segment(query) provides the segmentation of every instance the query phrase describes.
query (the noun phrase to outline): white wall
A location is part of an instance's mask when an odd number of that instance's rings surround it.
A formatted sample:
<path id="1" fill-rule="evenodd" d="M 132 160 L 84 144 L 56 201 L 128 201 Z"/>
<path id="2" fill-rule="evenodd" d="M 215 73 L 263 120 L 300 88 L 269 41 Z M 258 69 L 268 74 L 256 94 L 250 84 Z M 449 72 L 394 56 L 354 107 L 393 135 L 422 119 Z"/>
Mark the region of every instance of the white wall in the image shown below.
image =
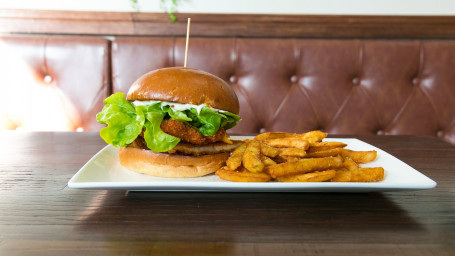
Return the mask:
<path id="1" fill-rule="evenodd" d="M 390 15 L 455 15 L 455 0 L 227 0 L 223 1 L 217 0 L 177 0 L 178 4 L 177 8 L 177 12 L 199 13 L 249 13 L 290 14 L 355 14 Z M 131 4 L 130 0 L 0 0 L 0 8 L 29 9 L 65 10 L 100 11 L 135 11 Z M 160 5 L 160 0 L 138 0 L 141 12 L 163 12 L 164 8 Z M 170 0 L 165 0 L 165 2 L 170 2 Z"/>

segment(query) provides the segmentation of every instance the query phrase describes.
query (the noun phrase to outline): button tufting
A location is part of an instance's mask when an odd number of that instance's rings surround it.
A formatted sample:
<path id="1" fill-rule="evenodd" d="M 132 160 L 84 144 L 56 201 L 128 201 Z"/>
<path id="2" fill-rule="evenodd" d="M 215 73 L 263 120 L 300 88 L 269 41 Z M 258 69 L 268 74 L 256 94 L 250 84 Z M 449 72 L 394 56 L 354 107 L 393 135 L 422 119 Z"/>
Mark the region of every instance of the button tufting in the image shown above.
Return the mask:
<path id="1" fill-rule="evenodd" d="M 232 83 L 236 83 L 237 81 L 237 77 L 233 75 L 229 77 L 229 81 Z"/>
<path id="2" fill-rule="evenodd" d="M 293 83 L 297 83 L 298 81 L 299 80 L 297 75 L 293 75 L 292 77 L 291 75 L 290 81 Z"/>
<path id="3" fill-rule="evenodd" d="M 378 130 L 377 133 L 377 135 L 384 135 L 385 134 L 383 130 Z"/>
<path id="4" fill-rule="evenodd" d="M 414 78 L 412 81 L 413 84 L 415 85 L 419 85 L 420 83 L 420 79 L 418 78 Z"/>
<path id="5" fill-rule="evenodd" d="M 259 131 L 259 133 L 263 133 L 267 132 L 267 129 L 265 128 L 260 128 Z"/>
<path id="6" fill-rule="evenodd" d="M 356 77 L 352 79 L 352 83 L 355 85 L 359 85 L 360 83 L 360 78 Z"/>
<path id="7" fill-rule="evenodd" d="M 439 132 L 438 130 L 436 134 L 438 138 L 439 136 L 440 138 L 443 137 L 444 133 L 441 129 Z"/>
<path id="8" fill-rule="evenodd" d="M 45 75 L 43 79 L 44 79 L 44 82 L 49 84 L 49 82 L 50 84 L 53 80 L 52 76 L 48 75 Z"/>

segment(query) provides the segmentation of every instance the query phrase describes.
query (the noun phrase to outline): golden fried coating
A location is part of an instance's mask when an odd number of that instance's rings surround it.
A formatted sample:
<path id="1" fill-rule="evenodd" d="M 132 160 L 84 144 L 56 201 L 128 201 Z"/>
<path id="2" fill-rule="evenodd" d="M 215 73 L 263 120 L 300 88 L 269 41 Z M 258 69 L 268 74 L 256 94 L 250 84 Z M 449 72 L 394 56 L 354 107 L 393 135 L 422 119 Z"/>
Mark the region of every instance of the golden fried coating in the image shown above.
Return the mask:
<path id="1" fill-rule="evenodd" d="M 170 119 L 161 122 L 160 128 L 166 133 L 173 136 L 180 138 L 184 142 L 185 142 L 197 145 L 204 145 L 212 143 L 223 140 L 226 135 L 226 131 L 221 127 L 216 134 L 212 136 L 205 136 L 199 132 L 196 128 L 186 123 Z"/>

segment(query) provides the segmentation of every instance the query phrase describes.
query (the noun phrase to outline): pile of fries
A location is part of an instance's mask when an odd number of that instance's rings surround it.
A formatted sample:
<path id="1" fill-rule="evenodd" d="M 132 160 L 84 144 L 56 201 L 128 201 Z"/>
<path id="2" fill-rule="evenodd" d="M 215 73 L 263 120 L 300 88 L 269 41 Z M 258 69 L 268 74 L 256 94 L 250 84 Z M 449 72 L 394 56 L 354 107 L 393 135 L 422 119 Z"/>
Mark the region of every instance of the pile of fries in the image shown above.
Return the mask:
<path id="1" fill-rule="evenodd" d="M 376 160 L 377 151 L 354 151 L 346 149 L 347 144 L 340 142 L 322 142 L 328 134 L 320 131 L 312 131 L 307 133 L 299 134 L 280 132 L 271 132 L 260 134 L 252 140 L 247 140 L 233 151 L 225 166 L 215 172 L 223 180 L 238 182 L 265 182 L 269 181 L 290 182 L 371 182 L 384 180 L 384 171 L 383 167 L 365 168 L 358 165 Z"/>

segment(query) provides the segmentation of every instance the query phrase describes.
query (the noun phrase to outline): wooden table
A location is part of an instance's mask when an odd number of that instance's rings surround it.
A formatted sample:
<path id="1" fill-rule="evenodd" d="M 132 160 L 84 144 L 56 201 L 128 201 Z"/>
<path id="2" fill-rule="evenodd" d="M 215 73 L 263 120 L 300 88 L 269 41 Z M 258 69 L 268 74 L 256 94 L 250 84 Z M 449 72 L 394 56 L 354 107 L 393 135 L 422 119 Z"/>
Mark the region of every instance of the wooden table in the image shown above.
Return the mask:
<path id="1" fill-rule="evenodd" d="M 0 131 L 0 255 L 224 255 L 455 255 L 455 147 L 432 137 L 394 136 L 358 136 L 362 140 L 375 145 L 398 157 L 437 182 L 437 188 L 423 191 L 377 193 L 213 193 L 127 192 L 119 190 L 81 190 L 71 189 L 66 186 L 67 182 L 88 159 L 105 145 L 96 133 L 28 133 Z"/>

